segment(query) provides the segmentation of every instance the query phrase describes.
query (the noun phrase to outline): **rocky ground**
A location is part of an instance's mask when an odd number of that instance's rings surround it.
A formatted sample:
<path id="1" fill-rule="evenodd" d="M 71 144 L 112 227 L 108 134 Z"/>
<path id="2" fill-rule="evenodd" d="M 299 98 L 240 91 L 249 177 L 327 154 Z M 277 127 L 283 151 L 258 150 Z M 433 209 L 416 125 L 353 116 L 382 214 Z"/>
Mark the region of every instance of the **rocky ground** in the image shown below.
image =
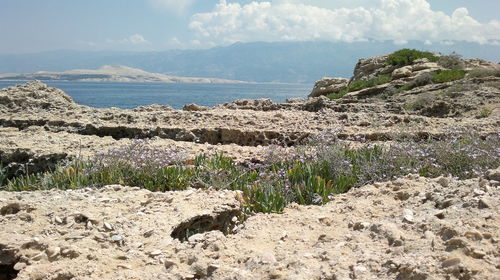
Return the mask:
<path id="1" fill-rule="evenodd" d="M 3 279 L 14 279 L 4 274 L 19 272 L 16 279 L 297 279 L 498 279 L 500 268 L 500 222 L 499 218 L 500 170 L 495 170 L 485 178 L 461 181 L 443 177 L 431 180 L 412 175 L 395 181 L 368 185 L 337 197 L 325 206 L 308 206 L 290 205 L 283 214 L 258 214 L 241 223 L 239 221 L 239 203 L 234 192 L 193 190 L 180 192 L 154 193 L 137 188 L 110 186 L 100 189 L 14 193 L 0 192 L 0 273 L 4 273 Z M 209 230 L 206 232 L 184 238 L 189 230 Z"/>
<path id="2" fill-rule="evenodd" d="M 257 214 L 241 222 L 237 193 L 193 190 L 160 194 L 129 187 L 111 186 L 100 189 L 14 193 L 0 192 L 0 279 L 327 279 L 500 279 L 499 223 L 500 171 L 495 170 L 485 177 L 463 181 L 450 178 L 427 179 L 412 175 L 394 181 L 365 186 L 337 197 L 325 206 L 289 206 L 282 215 Z M 405 91 L 395 91 L 402 85 L 414 82 L 420 76 L 443 66 L 423 60 L 405 67 L 387 66 L 385 57 L 359 60 L 352 79 L 323 79 L 316 84 L 309 99 L 292 99 L 284 103 L 275 103 L 270 100 L 241 100 L 211 107 L 188 104 L 183 110 L 174 110 L 167 106 L 154 105 L 128 110 L 115 108 L 97 109 L 76 104 L 63 91 L 35 82 L 0 90 L 0 164 L 6 167 L 7 176 L 50 170 L 57 163 L 77 157 L 89 158 L 95 153 L 126 144 L 136 138 L 154 138 L 154 145 L 176 147 L 191 156 L 208 152 L 221 152 L 242 162 L 261 161 L 266 155 L 266 146 L 277 144 L 292 148 L 327 130 L 334 130 L 338 137 L 356 143 L 360 138 L 372 143 L 382 143 L 406 137 L 417 139 L 432 137 L 437 138 L 458 131 L 473 132 L 483 136 L 500 133 L 500 79 L 497 75 L 467 76 L 457 81 L 419 86 Z M 371 78 L 378 75 L 391 75 L 391 80 L 384 84 L 352 92 L 337 100 L 330 100 L 322 95 L 336 93 L 353 81 Z M 463 60 L 466 71 L 500 69 L 500 65 L 477 60 Z"/>

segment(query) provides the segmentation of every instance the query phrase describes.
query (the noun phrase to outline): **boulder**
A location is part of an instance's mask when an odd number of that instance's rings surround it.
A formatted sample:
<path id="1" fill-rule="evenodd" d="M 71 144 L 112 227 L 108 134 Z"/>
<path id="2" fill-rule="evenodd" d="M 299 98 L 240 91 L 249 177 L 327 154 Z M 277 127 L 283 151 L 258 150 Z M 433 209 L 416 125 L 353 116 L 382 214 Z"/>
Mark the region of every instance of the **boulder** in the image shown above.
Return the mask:
<path id="1" fill-rule="evenodd" d="M 412 66 L 406 66 L 399 68 L 395 69 L 392 73 L 392 79 L 397 79 L 409 77 L 412 75 Z"/>
<path id="2" fill-rule="evenodd" d="M 186 111 L 205 111 L 209 110 L 209 107 L 199 105 L 192 103 L 194 104 L 188 104 L 184 105 L 183 110 Z"/>
<path id="3" fill-rule="evenodd" d="M 381 56 L 365 59 L 360 59 L 356 66 L 354 70 L 354 75 L 351 80 L 355 81 L 363 78 L 367 78 L 367 79 L 375 77 L 380 75 L 392 73 L 398 66 L 387 65 L 386 62 L 388 56 L 387 55 Z"/>
<path id="4" fill-rule="evenodd" d="M 348 84 L 349 80 L 345 78 L 323 78 L 315 83 L 314 87 L 312 91 L 309 95 L 309 97 L 316 97 L 324 95 L 326 95 L 339 92 L 341 89 L 345 88 Z"/>
<path id="5" fill-rule="evenodd" d="M 311 112 L 317 112 L 324 108 L 327 108 L 331 102 L 330 99 L 324 96 L 318 96 L 320 97 L 311 98 L 305 103 L 303 104 L 302 109 L 303 110 Z"/>
<path id="6" fill-rule="evenodd" d="M 413 72 L 414 71 L 430 70 L 432 71 L 440 69 L 443 69 L 435 62 L 420 62 L 422 63 L 417 63 L 411 66 Z"/>

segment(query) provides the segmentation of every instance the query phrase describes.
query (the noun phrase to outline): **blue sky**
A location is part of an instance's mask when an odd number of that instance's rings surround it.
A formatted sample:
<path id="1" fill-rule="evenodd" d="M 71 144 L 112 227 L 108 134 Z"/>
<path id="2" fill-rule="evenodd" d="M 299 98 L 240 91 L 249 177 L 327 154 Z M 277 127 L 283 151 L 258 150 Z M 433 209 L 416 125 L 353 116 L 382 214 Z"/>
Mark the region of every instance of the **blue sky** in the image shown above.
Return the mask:
<path id="1" fill-rule="evenodd" d="M 304 41 L 313 40 L 350 42 L 372 40 L 390 40 L 396 43 L 403 43 L 409 40 L 425 41 L 429 44 L 444 43 L 451 44 L 455 41 L 469 41 L 484 44 L 500 45 L 500 1 L 488 0 L 270 0 L 263 1 L 247 0 L 38 0 L 0 0 L 0 53 L 19 53 L 66 49 L 89 50 L 123 50 L 138 51 L 199 48 L 226 45 L 236 42 L 269 41 Z"/>

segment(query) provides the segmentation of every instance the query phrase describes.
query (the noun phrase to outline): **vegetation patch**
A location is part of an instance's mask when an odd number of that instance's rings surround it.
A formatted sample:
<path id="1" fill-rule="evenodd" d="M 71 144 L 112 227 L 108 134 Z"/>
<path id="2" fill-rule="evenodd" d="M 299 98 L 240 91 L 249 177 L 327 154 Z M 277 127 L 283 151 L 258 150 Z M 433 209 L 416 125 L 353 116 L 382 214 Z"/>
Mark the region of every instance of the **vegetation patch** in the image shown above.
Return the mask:
<path id="1" fill-rule="evenodd" d="M 413 49 L 401 49 L 389 55 L 386 61 L 388 65 L 398 66 L 400 67 L 413 64 L 415 60 L 425 58 L 429 59 L 429 61 L 434 62 L 438 61 L 439 57 L 435 56 L 432 52 L 425 52 Z"/>
<path id="2" fill-rule="evenodd" d="M 346 94 L 350 92 L 358 91 L 363 89 L 368 88 L 387 83 L 391 81 L 391 75 L 387 74 L 388 75 L 382 75 L 366 80 L 359 80 L 351 82 L 348 86 L 337 93 L 331 94 L 327 96 L 329 98 L 333 100 L 334 99 L 338 99 L 342 97 Z"/>
<path id="3" fill-rule="evenodd" d="M 243 206 L 242 212 L 247 215 L 257 212 L 280 213 L 288 203 L 294 202 L 307 205 L 312 204 L 320 205 L 329 202 L 335 194 L 343 193 L 353 188 L 377 181 L 384 181 L 411 173 L 417 173 L 424 176 L 435 177 L 441 175 L 450 175 L 462 178 L 472 178 L 491 168 L 495 168 L 500 160 L 500 156 L 496 150 L 500 143 L 498 135 L 483 139 L 475 135 L 462 134 L 438 141 L 431 139 L 419 142 L 405 140 L 388 147 L 368 145 L 356 149 L 337 139 L 334 133 L 326 132 L 313 139 L 308 145 L 290 154 L 277 146 L 268 148 L 272 153 L 266 162 L 259 164 L 238 165 L 231 159 L 220 154 L 200 155 L 192 162 L 183 162 L 178 156 L 172 157 L 171 149 L 164 149 L 161 153 L 147 141 L 136 143 L 100 154 L 88 161 L 75 161 L 66 165 L 61 165 L 51 172 L 36 174 L 29 174 L 7 180 L 1 189 L 15 191 L 58 189 L 74 189 L 84 187 L 99 187 L 111 184 L 118 184 L 142 187 L 152 191 L 169 191 L 184 190 L 188 188 L 208 188 L 238 190 L 242 191 L 239 199 Z M 150 164 L 137 164 L 136 160 L 141 160 L 153 155 L 159 160 L 152 160 Z M 135 149 L 140 149 L 143 154 L 139 155 Z"/>
<path id="4" fill-rule="evenodd" d="M 468 74 L 468 77 L 473 78 L 495 77 L 500 77 L 500 69 L 473 69 L 475 70 L 471 70 Z"/>
<path id="5" fill-rule="evenodd" d="M 441 56 L 438 61 L 438 65 L 439 65 L 445 68 L 452 69 L 463 69 L 465 68 L 465 64 L 463 60 L 462 59 L 461 55 L 458 54 L 454 52 L 452 54 L 448 55 Z"/>
<path id="6" fill-rule="evenodd" d="M 449 82 L 462 79 L 465 77 L 466 72 L 462 70 L 456 69 L 452 69 L 448 70 L 440 70 L 433 72 L 432 73 L 433 76 L 432 81 L 436 83 L 442 83 Z"/>
<path id="7" fill-rule="evenodd" d="M 478 113 L 477 118 L 486 118 L 490 116 L 492 112 L 492 110 L 485 108 L 484 108 Z"/>

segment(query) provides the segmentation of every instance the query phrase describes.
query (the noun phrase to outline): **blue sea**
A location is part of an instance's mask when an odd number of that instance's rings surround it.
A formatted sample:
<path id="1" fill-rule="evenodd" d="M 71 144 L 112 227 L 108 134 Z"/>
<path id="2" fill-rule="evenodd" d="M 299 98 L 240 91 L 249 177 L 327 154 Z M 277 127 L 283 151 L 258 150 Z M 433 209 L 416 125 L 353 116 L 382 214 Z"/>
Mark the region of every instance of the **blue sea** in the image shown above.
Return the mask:
<path id="1" fill-rule="evenodd" d="M 177 109 L 181 109 L 184 104 L 196 103 L 200 105 L 209 106 L 233 101 L 237 99 L 246 99 L 269 98 L 277 102 L 284 102 L 287 98 L 300 97 L 306 97 L 312 89 L 313 84 L 199 84 L 163 83 L 87 82 L 44 81 L 47 85 L 61 89 L 71 96 L 76 103 L 93 107 L 103 108 L 108 107 L 131 108 L 152 104 L 169 105 Z M 14 82 L 0 81 L 0 88 L 22 83 L 18 81 Z"/>

